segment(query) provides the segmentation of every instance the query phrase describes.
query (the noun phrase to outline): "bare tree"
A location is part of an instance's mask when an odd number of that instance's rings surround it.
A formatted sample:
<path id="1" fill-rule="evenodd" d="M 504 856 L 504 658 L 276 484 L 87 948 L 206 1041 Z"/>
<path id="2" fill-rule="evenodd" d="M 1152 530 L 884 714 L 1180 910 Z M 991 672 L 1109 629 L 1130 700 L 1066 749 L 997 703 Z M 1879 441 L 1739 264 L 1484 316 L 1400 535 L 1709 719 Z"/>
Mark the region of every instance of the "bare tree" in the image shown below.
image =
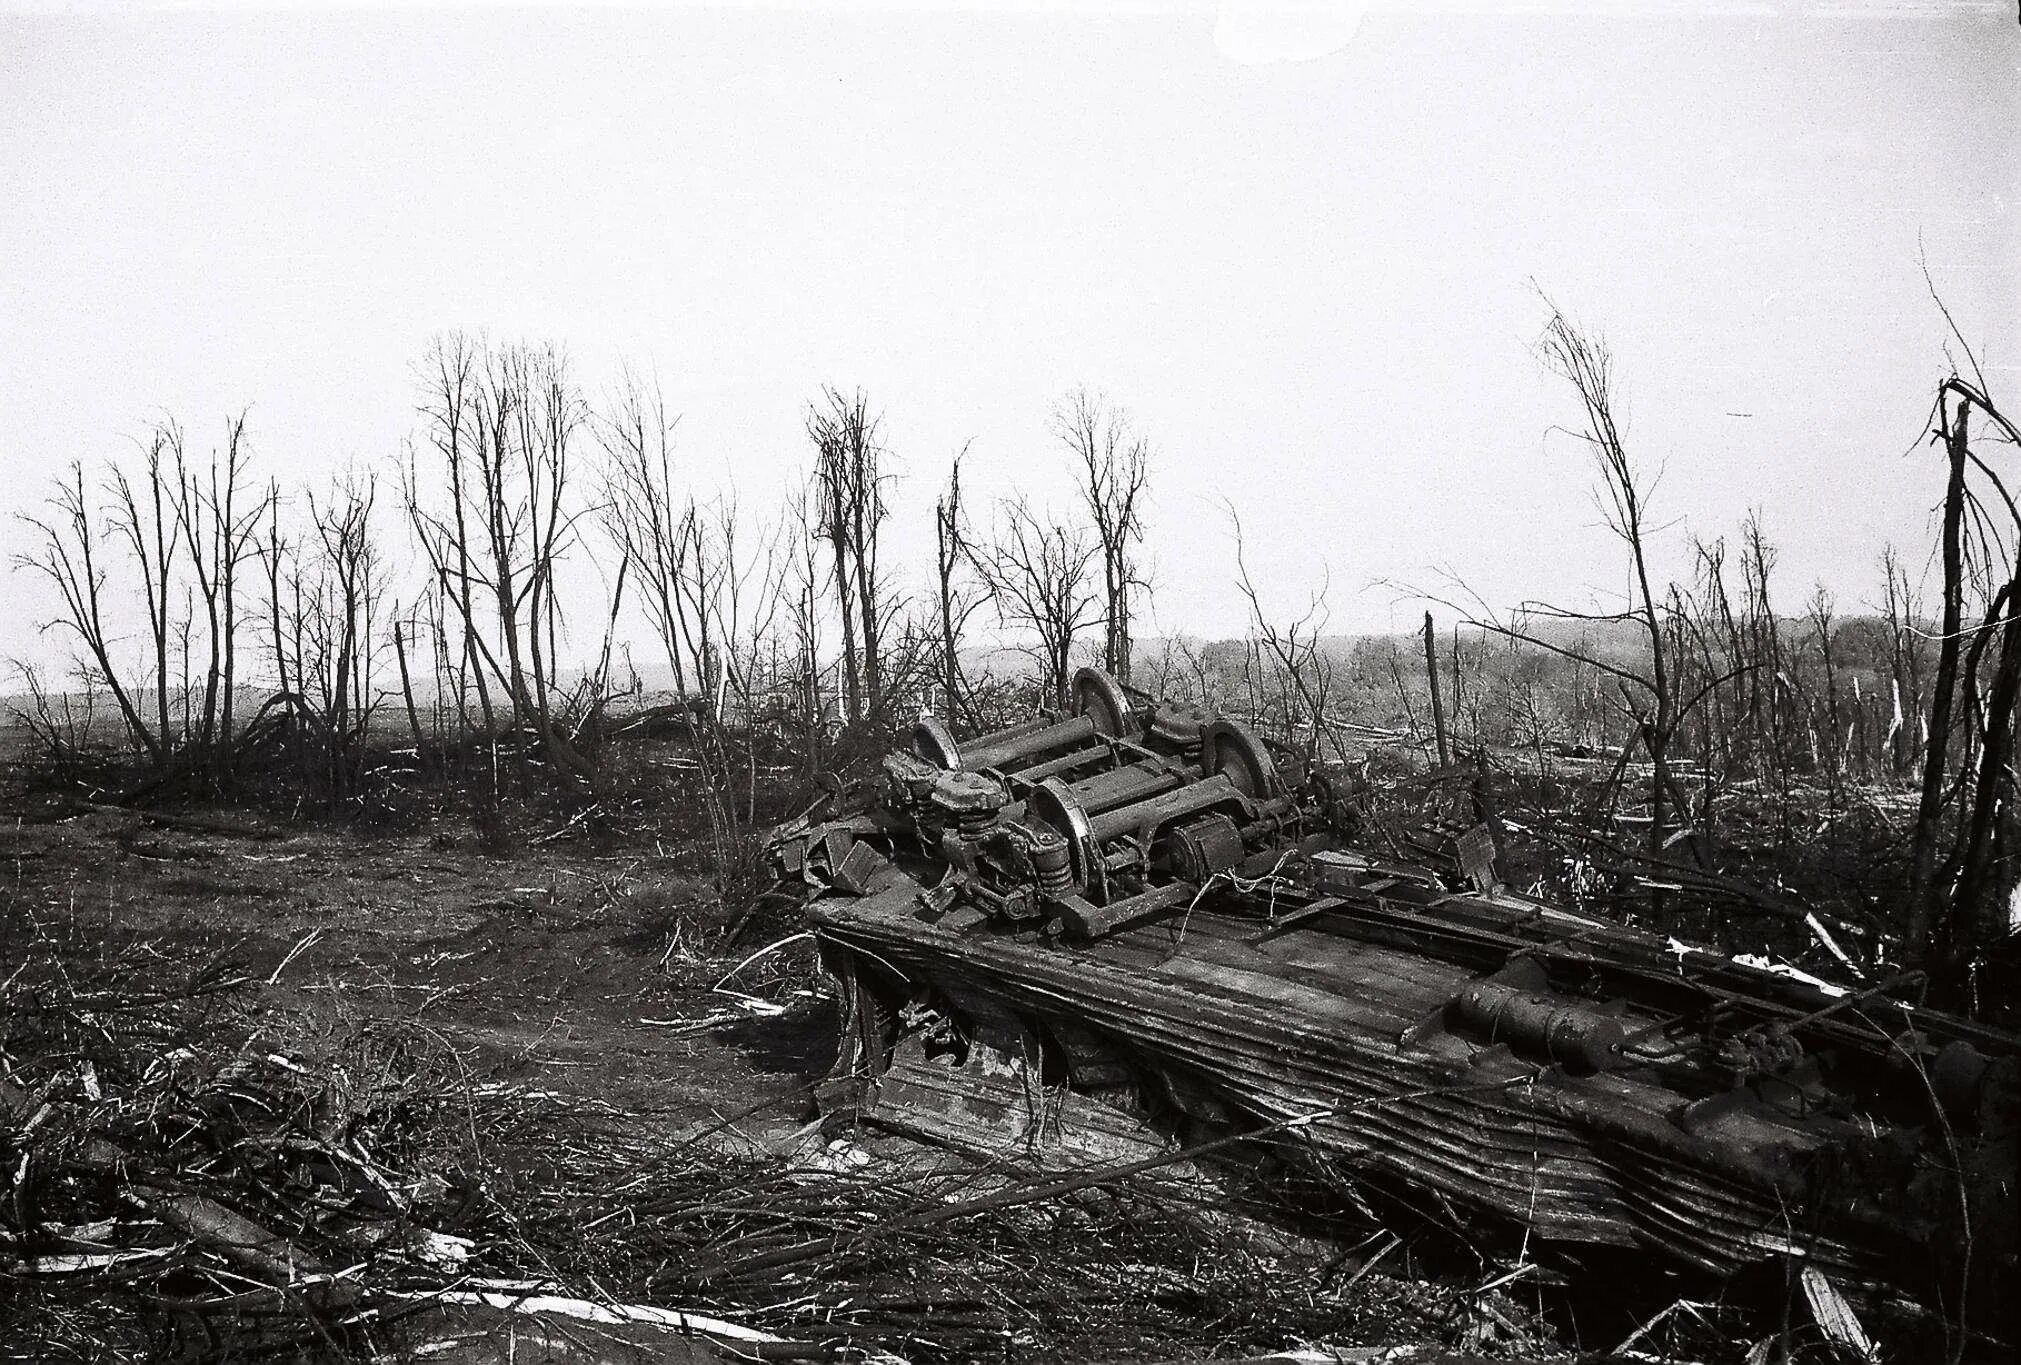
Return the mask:
<path id="1" fill-rule="evenodd" d="M 821 404 L 809 406 L 805 427 L 816 451 L 815 484 L 820 528 L 830 549 L 837 604 L 843 627 L 843 673 L 850 720 L 881 716 L 884 700 L 881 649 L 884 630 L 898 609 L 879 568 L 880 531 L 887 514 L 884 492 L 889 476 L 882 472 L 883 449 L 879 439 L 879 419 L 869 414 L 866 395 L 860 390 L 847 397 L 832 388 L 824 389 Z"/>
<path id="2" fill-rule="evenodd" d="M 1908 772 L 1920 750 L 1917 731 L 1923 711 L 1922 651 L 1917 629 L 1922 607 L 1893 545 L 1883 548 L 1880 564 L 1884 587 L 1883 614 L 1887 635 L 1890 680 L 1892 691 L 1892 715 L 1887 736 L 1892 768 L 1898 774 Z"/>
<path id="3" fill-rule="evenodd" d="M 1073 645 L 1080 634 L 1101 617 L 1090 574 L 1099 547 L 1084 528 L 1066 525 L 1049 514 L 1036 513 L 1022 497 L 1001 503 L 994 545 L 986 560 L 988 579 L 1002 623 L 1029 632 L 1029 638 L 1019 646 L 1034 662 L 1042 691 L 1054 706 L 1064 707 L 1068 701 Z"/>
<path id="4" fill-rule="evenodd" d="M 1134 555 L 1144 533 L 1143 504 L 1148 477 L 1149 443 L 1133 431 L 1127 415 L 1082 387 L 1061 400 L 1053 411 L 1053 431 L 1075 457 L 1079 493 L 1095 529 L 1102 562 L 1104 641 L 1104 667 L 1124 682 L 1130 680 L 1133 595 L 1145 586 Z"/>
<path id="5" fill-rule="evenodd" d="M 1780 627 L 1772 595 L 1772 576 L 1779 557 L 1765 530 L 1760 511 L 1749 513 L 1741 529 L 1744 600 L 1739 657 L 1748 663 L 1748 721 L 1757 771 L 1765 771 L 1777 785 L 1780 830 L 1787 834 L 1788 804 L 1792 774 L 1793 699 Z"/>
<path id="6" fill-rule="evenodd" d="M 1948 472 L 1940 544 L 1943 579 L 1942 616 L 1922 785 L 1911 857 L 1911 895 L 1905 936 L 1910 960 L 1936 967 L 1940 993 L 1957 999 L 1969 990 L 1970 964 L 1977 949 L 2005 930 L 2001 890 L 2015 883 L 2021 789 L 2014 770 L 2015 729 L 2021 708 L 2021 507 L 1980 449 L 1992 446 L 2021 447 L 2021 432 L 1987 397 L 1983 386 L 1953 375 L 1939 385 L 1931 421 L 1933 438 L 1944 446 Z M 1946 807 L 1955 807 L 1955 835 L 1941 868 L 1937 856 Z M 1978 624 L 1965 626 L 1967 596 L 1976 589 Z"/>
<path id="7" fill-rule="evenodd" d="M 168 751 L 174 747 L 169 709 L 171 613 L 176 560 L 181 541 L 180 524 L 175 515 L 166 458 L 171 451 L 179 461 L 182 444 L 180 429 L 166 417 L 152 430 L 142 461 L 143 491 L 137 491 L 123 469 L 115 465 L 112 472 L 114 507 L 110 518 L 113 535 L 125 541 L 137 566 L 151 649 L 151 669 L 156 708 L 157 762 L 165 762 Z"/>
<path id="8" fill-rule="evenodd" d="M 799 515 L 772 527 L 747 525 L 735 500 L 724 496 L 705 503 L 675 489 L 671 451 L 673 427 L 659 391 L 627 375 L 596 426 L 609 460 L 604 518 L 623 565 L 640 581 L 643 604 L 683 694 L 692 680 L 696 693 L 690 707 L 699 796 L 709 823 L 711 852 L 719 886 L 728 896 L 757 874 L 757 729 L 781 670 L 775 636 L 782 610 L 792 619 L 800 647 L 794 660 L 811 674 L 818 643 L 814 599 L 818 577 L 803 496 L 793 509 Z M 789 527 L 802 531 L 798 555 L 786 538 Z M 797 569 L 805 581 L 791 582 Z"/>
<path id="9" fill-rule="evenodd" d="M 1586 336 L 1554 306 L 1537 351 L 1547 368 L 1567 381 L 1578 395 L 1584 418 L 1583 429 L 1569 432 L 1587 447 L 1595 472 L 1594 498 L 1605 524 L 1627 550 L 1632 585 L 1627 603 L 1617 612 L 1580 612 L 1535 602 L 1524 603 L 1511 623 L 1502 622 L 1483 606 L 1467 616 L 1467 624 L 1530 644 L 1597 670 L 1611 679 L 1637 742 L 1651 763 L 1651 821 L 1647 842 L 1648 857 L 1661 861 L 1670 842 L 1673 812 L 1683 805 L 1671 774 L 1671 747 L 1682 721 L 1725 679 L 1711 680 L 1694 696 L 1680 698 L 1671 666 L 1676 637 L 1666 626 L 1671 604 L 1656 594 L 1648 565 L 1648 500 L 1653 481 L 1645 478 L 1630 455 L 1614 412 L 1612 356 L 1603 342 Z M 1581 647 L 1562 645 L 1538 632 L 1537 621 L 1575 622 L 1590 625 L 1629 623 L 1638 628 L 1645 662 L 1615 663 Z"/>
<path id="10" fill-rule="evenodd" d="M 429 482 L 410 464 L 405 491 L 410 520 L 436 579 L 458 614 L 466 646 L 482 664 L 472 672 L 498 685 L 559 776 L 595 792 L 601 775 L 562 722 L 557 677 L 561 613 L 556 568 L 579 543 L 580 509 L 573 498 L 573 442 L 587 414 L 561 352 L 553 346 L 488 349 L 453 342 L 437 350 L 436 380 L 423 411 L 431 423 L 431 443 L 442 458 Z"/>
<path id="11" fill-rule="evenodd" d="M 792 599 L 787 613 L 796 657 L 798 699 L 808 777 L 820 772 L 827 735 L 822 681 L 820 604 L 826 589 L 819 559 L 822 543 L 805 488 L 794 493 L 788 502 L 786 526 L 791 529 L 791 538 L 787 543 L 788 581 Z"/>
<path id="12" fill-rule="evenodd" d="M 381 700 L 375 678 L 385 594 L 384 567 L 373 532 L 376 476 L 352 472 L 333 479 L 326 493 L 307 493 L 307 525 L 298 539 L 282 534 L 277 518 L 269 513 L 267 539 L 260 547 L 270 593 L 269 616 L 278 673 L 285 682 L 261 709 L 277 711 L 283 725 L 299 725 L 309 738 L 303 754 L 334 806 L 356 795 L 364 770 L 372 718 Z"/>
<path id="13" fill-rule="evenodd" d="M 691 519 L 685 588 L 695 618 L 709 622 L 714 654 L 704 661 L 715 697 L 734 693 L 746 714 L 753 712 L 758 693 L 770 685 L 772 674 L 766 662 L 782 608 L 783 588 L 789 574 L 789 558 L 784 552 L 781 525 L 747 522 L 734 499 L 724 496 L 694 511 Z"/>
<path id="14" fill-rule="evenodd" d="M 207 469 L 193 468 L 185 459 L 179 432 L 172 446 L 175 462 L 175 513 L 204 612 L 207 655 L 201 720 L 192 746 L 221 777 L 234 740 L 234 704 L 237 687 L 238 575 L 240 566 L 255 554 L 260 523 L 266 519 L 265 488 L 248 502 L 244 413 L 227 422 L 224 452 L 213 452 Z"/>
<path id="15" fill-rule="evenodd" d="M 1311 593 L 1303 612 L 1282 626 L 1265 609 L 1246 562 L 1246 548 L 1241 521 L 1232 506 L 1227 507 L 1234 542 L 1238 587 L 1248 606 L 1257 720 L 1275 719 L 1288 741 L 1313 757 L 1323 744 L 1331 746 L 1337 759 L 1345 760 L 1346 754 L 1327 717 L 1333 686 L 1333 664 L 1319 646 L 1329 615 L 1326 600 L 1330 577 Z"/>
<path id="16" fill-rule="evenodd" d="M 1847 756 L 1846 743 L 1841 731 L 1844 722 L 1838 678 L 1836 603 L 1830 591 L 1820 582 L 1815 587 L 1808 605 L 1808 613 L 1821 668 L 1824 694 L 1822 725 L 1812 724 L 1813 761 L 1826 778 L 1830 811 L 1838 809 Z"/>
<path id="17" fill-rule="evenodd" d="M 761 720 L 779 671 L 773 649 L 794 558 L 786 552 L 780 528 L 746 524 L 732 498 L 722 497 L 706 504 L 688 503 L 681 518 L 675 552 L 675 589 L 693 629 L 687 641 L 690 667 L 702 690 L 692 711 L 702 802 L 709 821 L 712 857 L 719 889 L 730 900 L 751 892 L 760 867 L 758 828 L 758 739 Z"/>
<path id="18" fill-rule="evenodd" d="M 1587 444 L 1598 478 L 1596 497 L 1606 525 L 1627 547 L 1635 590 L 1627 616 L 1644 627 L 1649 673 L 1630 678 L 1642 700 L 1629 696 L 1641 739 L 1652 764 L 1652 817 L 1649 841 L 1651 856 L 1660 854 L 1668 842 L 1671 787 L 1668 752 L 1679 720 L 1678 698 L 1673 694 L 1665 635 L 1648 568 L 1646 504 L 1650 488 L 1629 455 L 1614 414 L 1611 354 L 1603 341 L 1588 338 L 1555 307 L 1539 347 L 1546 364 L 1575 388 L 1585 413 L 1585 432 L 1575 434 Z"/>
<path id="19" fill-rule="evenodd" d="M 74 464 L 50 501 L 51 516 L 22 518 L 40 539 L 36 549 L 15 555 L 15 564 L 36 570 L 56 587 L 63 607 L 54 622 L 80 643 L 93 673 L 111 694 L 134 744 L 160 774 L 188 766 L 216 782 L 226 777 L 237 736 L 239 568 L 255 553 L 258 528 L 268 515 L 266 487 L 253 491 L 248 481 L 243 415 L 227 424 L 226 448 L 203 469 L 187 460 L 179 426 L 164 418 L 143 448 L 139 484 L 116 462 L 109 468 L 110 505 L 102 514 L 89 493 L 82 464 Z M 137 678 L 124 671 L 117 657 L 116 621 L 128 617 L 135 576 L 149 645 L 148 668 Z M 200 705 L 189 676 L 189 660 L 199 652 L 205 659 Z M 172 645 L 180 645 L 182 667 L 179 685 L 172 667 Z M 143 714 L 142 700 L 153 691 L 153 722 Z M 108 583 L 117 584 L 118 604 L 108 602 Z M 202 602 L 201 622 L 192 615 L 194 602 Z M 170 703 L 179 697 L 180 722 Z"/>
<path id="20" fill-rule="evenodd" d="M 426 439 L 441 461 L 439 489 L 449 500 L 446 513 L 424 510 L 417 472 L 410 459 L 405 498 L 418 536 L 430 560 L 436 589 L 452 611 L 444 611 L 444 634 L 452 617 L 458 625 L 457 644 L 444 650 L 445 677 L 453 676 L 459 723 L 468 731 L 467 698 L 476 691 L 485 736 L 495 734 L 496 722 L 477 630 L 479 576 L 474 570 L 472 448 L 483 438 L 476 421 L 484 350 L 481 343 L 459 332 L 436 337 L 420 367 Z"/>
<path id="21" fill-rule="evenodd" d="M 171 753 L 167 711 L 167 625 L 164 611 L 161 639 L 160 727 L 149 728 L 112 659 L 114 641 L 104 613 L 104 594 L 109 572 L 81 462 L 74 462 L 49 500 L 50 517 L 21 514 L 21 521 L 38 536 L 36 548 L 14 554 L 14 565 L 43 575 L 57 588 L 63 613 L 47 624 L 70 633 L 87 654 L 90 667 L 111 693 L 132 740 L 157 768 L 165 767 Z"/>
<path id="22" fill-rule="evenodd" d="M 72 689 L 52 690 L 39 667 L 18 659 L 13 663 L 25 689 L 26 705 L 18 701 L 7 707 L 10 715 L 36 750 L 43 769 L 60 780 L 74 781 L 87 775 L 94 752 L 107 748 L 94 734 L 94 724 L 103 695 L 102 676 L 93 666 L 80 664 L 75 670 L 77 686 Z"/>
<path id="23" fill-rule="evenodd" d="M 689 659 L 706 651 L 708 622 L 692 619 L 683 586 L 697 528 L 693 500 L 678 497 L 673 486 L 672 441 L 675 420 L 668 417 L 660 390 L 627 373 L 597 429 L 608 457 L 606 522 L 622 556 L 640 585 L 640 596 L 672 669 L 677 693 L 688 692 Z M 697 683 L 706 693 L 708 681 L 698 676 Z"/>
<path id="24" fill-rule="evenodd" d="M 1740 639 L 1749 631 L 1762 635 L 1769 650 L 1776 648 L 1773 617 L 1766 611 L 1766 584 L 1772 553 L 1753 520 L 1743 564 L 1760 617 L 1740 624 L 1721 606 L 1734 648 L 1724 651 L 1694 635 L 1692 596 L 1674 584 L 1659 591 L 1650 568 L 1649 498 L 1653 485 L 1632 459 L 1615 413 L 1612 357 L 1603 343 L 1583 333 L 1555 307 L 1536 350 L 1548 369 L 1568 382 L 1579 397 L 1584 423 L 1570 434 L 1587 448 L 1595 475 L 1594 497 L 1604 523 L 1626 551 L 1630 582 L 1626 601 L 1615 611 L 1575 611 L 1544 603 L 1525 602 L 1506 623 L 1472 593 L 1465 624 L 1538 648 L 1604 680 L 1630 730 L 1614 771 L 1602 788 L 1610 809 L 1635 749 L 1650 760 L 1650 821 L 1642 859 L 1668 865 L 1679 824 L 1692 832 L 1690 802 L 1677 785 L 1672 754 L 1682 729 L 1704 703 L 1738 678 L 1756 673 L 1763 655 L 1758 641 Z M 1586 632 L 1609 625 L 1633 628 L 1639 648 L 1627 659 L 1596 649 Z M 1723 602 L 1723 550 L 1700 546 L 1699 569 L 1713 600 Z M 1546 624 L 1581 627 L 1581 637 L 1568 645 L 1561 630 L 1545 630 Z M 1689 848 L 1703 860 L 1703 840 L 1694 837 Z"/>
<path id="25" fill-rule="evenodd" d="M 968 621 L 987 600 L 986 576 L 983 591 L 964 581 L 965 573 L 976 565 L 976 551 L 969 534 L 962 505 L 961 480 L 962 462 L 968 452 L 966 448 L 954 458 L 946 487 L 935 505 L 936 573 L 939 679 L 943 714 L 950 724 L 962 719 L 967 689 L 960 658 L 963 638 Z"/>

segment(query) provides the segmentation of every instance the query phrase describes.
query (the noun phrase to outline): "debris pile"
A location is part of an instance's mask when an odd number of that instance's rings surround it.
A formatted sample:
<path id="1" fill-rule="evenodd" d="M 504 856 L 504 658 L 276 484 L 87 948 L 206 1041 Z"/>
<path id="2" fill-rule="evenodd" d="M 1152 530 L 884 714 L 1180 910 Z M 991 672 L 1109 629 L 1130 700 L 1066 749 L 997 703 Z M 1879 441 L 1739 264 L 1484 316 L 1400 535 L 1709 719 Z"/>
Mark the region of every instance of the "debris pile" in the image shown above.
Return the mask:
<path id="1" fill-rule="evenodd" d="M 1213 1189 L 1165 1176 L 1171 1159 L 1048 1172 L 1001 1153 L 964 1155 L 826 1134 L 810 1122 L 782 1142 L 739 1136 L 757 1115 L 811 1111 L 809 1086 L 795 1083 L 705 1126 L 657 1133 L 638 1116 L 476 1073 L 448 1041 L 412 1020 L 351 1014 L 321 994 L 320 1016 L 258 978 L 222 965 L 165 986 L 130 967 L 78 990 L 57 974 L 6 989 L 0 1047 L 1 1328 L 44 1360 L 293 1358 L 601 1361 L 726 1359 L 942 1360 L 1256 1355 L 1302 1342 L 1542 1341 L 1544 1333 L 1510 1300 L 1407 1279 L 1413 1252 L 1397 1238 L 1367 1239 L 1357 1252 L 1229 1224 Z"/>
<path id="2" fill-rule="evenodd" d="M 255 1354 L 288 1358 L 600 1361 L 642 1359 L 716 1360 L 726 1344 L 812 1359 L 836 1354 L 714 1315 L 620 1302 L 594 1285 L 558 1275 L 550 1257 L 518 1235 L 517 1216 L 496 1194 L 526 1178 L 517 1152 L 495 1147 L 538 1114 L 540 1095 L 477 1080 L 441 1038 L 402 1020 L 263 1012 L 260 983 L 223 966 L 165 990 L 113 979 L 80 992 L 60 980 L 7 991 L 0 1042 L 0 1154 L 6 1173 L 0 1247 L 9 1339 L 36 1343 L 37 1359 L 230 1359 Z"/>
<path id="3" fill-rule="evenodd" d="M 1782 1265 L 1916 1299 L 1947 1320 L 1968 1300 L 1992 1325 L 2012 1308 L 1996 1287 L 2013 1275 L 2020 1037 L 1913 1004 L 1906 975 L 1841 985 L 1700 949 L 1505 887 L 1486 826 L 1455 830 L 1438 859 L 1355 847 L 1324 775 L 1290 770 L 1238 723 L 1191 707 L 1138 702 L 1097 669 L 1076 679 L 1076 712 L 961 741 L 929 719 L 885 763 L 880 780 L 776 832 L 771 849 L 782 878 L 808 888 L 817 939 L 844 1001 L 840 1061 L 822 1096 L 835 1119 L 904 1124 L 973 1146 L 1007 1134 L 1060 1151 L 1262 1137 L 1293 1168 L 1454 1208 L 1460 1221 L 1503 1225 L 1569 1255 L 1602 1249 L 1711 1278 Z"/>

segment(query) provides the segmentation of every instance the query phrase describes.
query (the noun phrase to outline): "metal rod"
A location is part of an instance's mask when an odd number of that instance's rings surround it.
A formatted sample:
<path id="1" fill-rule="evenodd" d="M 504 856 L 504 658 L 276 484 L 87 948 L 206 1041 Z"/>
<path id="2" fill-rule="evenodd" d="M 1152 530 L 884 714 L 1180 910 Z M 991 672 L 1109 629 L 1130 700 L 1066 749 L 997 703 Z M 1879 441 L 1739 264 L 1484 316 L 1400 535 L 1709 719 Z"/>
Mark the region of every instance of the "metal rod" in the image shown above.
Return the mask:
<path id="1" fill-rule="evenodd" d="M 962 754 L 962 767 L 972 771 L 988 768 L 1002 769 L 1018 761 L 1052 749 L 1083 742 L 1096 735 L 1093 719 L 1085 716 L 1078 716 L 1056 722 L 1041 729 L 976 747 Z"/>
<path id="2" fill-rule="evenodd" d="M 1089 821 L 1091 836 L 1098 845 L 1147 825 L 1156 826 L 1178 817 L 1196 812 L 1241 795 L 1226 775 L 1217 774 L 1200 782 L 1160 794 L 1149 799 L 1092 816 Z"/>
<path id="3" fill-rule="evenodd" d="M 1084 811 L 1090 814 L 1137 802 L 1184 785 L 1184 778 L 1172 771 L 1133 765 L 1092 776 L 1070 785 L 1069 790 Z"/>

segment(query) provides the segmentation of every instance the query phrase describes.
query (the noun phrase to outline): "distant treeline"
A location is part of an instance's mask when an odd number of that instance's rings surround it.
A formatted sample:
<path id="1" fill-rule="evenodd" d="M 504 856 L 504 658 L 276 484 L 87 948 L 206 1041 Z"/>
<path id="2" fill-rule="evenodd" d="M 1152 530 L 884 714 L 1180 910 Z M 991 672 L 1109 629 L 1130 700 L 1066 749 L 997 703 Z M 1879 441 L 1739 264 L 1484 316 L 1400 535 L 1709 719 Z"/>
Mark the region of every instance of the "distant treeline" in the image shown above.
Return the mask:
<path id="1" fill-rule="evenodd" d="M 242 415 L 207 452 L 166 418 L 131 455 L 67 469 L 13 557 L 48 593 L 48 625 L 73 645 L 74 677 L 53 679 L 25 667 L 19 715 L 53 771 L 103 756 L 107 744 L 155 785 L 229 793 L 249 772 L 293 769 L 338 806 L 359 796 L 373 734 L 404 728 L 423 767 L 453 767 L 481 746 L 495 783 L 502 744 L 514 770 L 594 802 L 609 794 L 612 717 L 646 692 L 627 639 L 643 638 L 697 752 L 703 798 L 725 859 L 745 858 L 757 813 L 758 731 L 811 774 L 868 753 L 924 709 L 973 730 L 1066 698 L 1073 669 L 1088 660 L 1149 691 L 1212 701 L 1320 760 L 1345 759 L 1347 726 L 1426 736 L 1442 760 L 1475 746 L 1610 753 L 1651 767 L 1649 856 L 1660 859 L 1724 784 L 1849 783 L 1901 779 L 1919 792 L 1907 934 L 1957 964 L 1960 944 L 1985 940 L 2016 877 L 2013 723 L 2021 675 L 2015 547 L 2021 519 L 2000 469 L 2016 433 L 1978 384 L 1946 377 L 1931 410 L 1931 485 L 1945 509 L 1935 585 L 1924 591 L 1892 547 L 1877 547 L 1871 610 L 1845 616 L 1829 591 L 1785 592 L 1763 518 L 1751 516 L 1732 541 L 1692 542 L 1681 573 L 1658 571 L 1643 478 L 1614 419 L 1606 348 L 1554 315 L 1538 353 L 1578 399 L 1598 497 L 1634 585 L 1613 613 L 1578 613 L 1532 603 L 1509 615 L 1432 600 L 1424 638 L 1329 638 L 1324 589 L 1294 621 L 1265 612 L 1234 531 L 1238 584 L 1251 610 L 1243 640 L 1136 639 L 1153 446 L 1129 415 L 1087 389 L 1065 394 L 1051 411 L 1054 455 L 1075 477 L 1068 506 L 1036 507 L 1021 494 L 977 510 L 963 496 L 964 453 L 952 456 L 933 504 L 932 563 L 899 566 L 886 551 L 895 468 L 867 394 L 826 389 L 803 406 L 807 475 L 780 506 L 758 508 L 690 483 L 658 389 L 627 374 L 593 402 L 559 349 L 443 336 L 417 366 L 416 433 L 401 457 L 292 490 L 259 473 Z M 985 631 L 1023 665 L 975 667 Z"/>

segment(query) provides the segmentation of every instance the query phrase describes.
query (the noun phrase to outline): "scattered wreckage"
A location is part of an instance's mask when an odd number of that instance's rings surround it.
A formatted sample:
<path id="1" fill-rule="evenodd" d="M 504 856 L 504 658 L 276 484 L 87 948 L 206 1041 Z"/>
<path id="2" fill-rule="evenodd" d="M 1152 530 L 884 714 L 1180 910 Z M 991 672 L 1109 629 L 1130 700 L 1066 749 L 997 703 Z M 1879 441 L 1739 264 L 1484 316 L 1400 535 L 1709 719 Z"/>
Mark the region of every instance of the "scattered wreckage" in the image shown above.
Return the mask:
<path id="1" fill-rule="evenodd" d="M 1905 1004 L 1879 989 L 1820 986 L 1501 888 L 1485 829 L 1464 830 L 1445 866 L 1374 857 L 1349 845 L 1324 773 L 1291 775 L 1243 724 L 1182 704 L 1138 704 L 1107 674 L 1088 668 L 1075 678 L 1075 712 L 962 741 L 928 718 L 871 782 L 776 830 L 770 848 L 781 878 L 813 888 L 808 914 L 842 1001 L 842 1049 L 823 1096 L 832 1111 L 893 1118 L 955 1140 L 1109 1150 L 1251 1132 L 1320 1167 L 1520 1226 L 1543 1242 L 1635 1248 L 1719 1274 L 1781 1256 L 1860 1281 L 1901 1283 L 1918 1275 L 2011 1283 L 2015 1253 L 2016 1091 L 2021 1082 L 2021 1038 Z"/>

